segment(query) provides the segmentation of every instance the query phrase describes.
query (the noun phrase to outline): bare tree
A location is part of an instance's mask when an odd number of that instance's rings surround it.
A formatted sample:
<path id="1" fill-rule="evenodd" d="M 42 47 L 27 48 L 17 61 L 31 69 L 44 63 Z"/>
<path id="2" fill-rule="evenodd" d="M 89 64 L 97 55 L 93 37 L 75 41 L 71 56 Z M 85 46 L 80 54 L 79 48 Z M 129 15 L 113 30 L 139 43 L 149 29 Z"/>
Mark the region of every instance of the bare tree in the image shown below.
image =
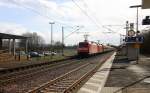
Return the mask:
<path id="1" fill-rule="evenodd" d="M 44 39 L 35 32 L 33 33 L 31 33 L 27 32 L 29 33 L 24 33 L 23 36 L 29 37 L 28 40 L 28 49 L 30 50 L 34 50 L 42 48 L 43 44 L 45 43 Z M 23 39 L 21 40 L 20 41 L 20 45 L 19 43 L 20 47 L 24 47 L 25 45 L 25 40 Z"/>

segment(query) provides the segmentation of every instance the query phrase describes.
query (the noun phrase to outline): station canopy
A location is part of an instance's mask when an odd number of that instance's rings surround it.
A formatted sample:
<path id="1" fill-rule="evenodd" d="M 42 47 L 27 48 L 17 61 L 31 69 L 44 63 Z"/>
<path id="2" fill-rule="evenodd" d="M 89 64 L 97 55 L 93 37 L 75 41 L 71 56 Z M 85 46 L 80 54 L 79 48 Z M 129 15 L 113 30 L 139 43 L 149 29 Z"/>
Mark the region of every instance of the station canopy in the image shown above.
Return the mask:
<path id="1" fill-rule="evenodd" d="M 142 9 L 150 9 L 150 0 L 142 0 Z"/>
<path id="2" fill-rule="evenodd" d="M 17 35 L 8 34 L 4 33 L 0 33 L 0 39 L 25 39 L 30 38 L 28 37 Z"/>

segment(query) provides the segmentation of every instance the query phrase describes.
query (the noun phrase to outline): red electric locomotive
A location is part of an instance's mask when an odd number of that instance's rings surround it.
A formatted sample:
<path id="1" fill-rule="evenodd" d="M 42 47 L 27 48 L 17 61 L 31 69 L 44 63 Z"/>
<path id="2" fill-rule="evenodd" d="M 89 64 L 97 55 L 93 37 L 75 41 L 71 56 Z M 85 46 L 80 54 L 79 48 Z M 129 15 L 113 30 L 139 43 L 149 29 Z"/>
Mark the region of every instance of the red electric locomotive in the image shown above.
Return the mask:
<path id="1" fill-rule="evenodd" d="M 103 52 L 104 50 L 103 46 L 104 45 L 93 42 L 90 42 L 85 40 L 84 42 L 79 42 L 79 44 L 77 50 L 78 51 L 78 55 L 84 56 L 91 55 Z"/>

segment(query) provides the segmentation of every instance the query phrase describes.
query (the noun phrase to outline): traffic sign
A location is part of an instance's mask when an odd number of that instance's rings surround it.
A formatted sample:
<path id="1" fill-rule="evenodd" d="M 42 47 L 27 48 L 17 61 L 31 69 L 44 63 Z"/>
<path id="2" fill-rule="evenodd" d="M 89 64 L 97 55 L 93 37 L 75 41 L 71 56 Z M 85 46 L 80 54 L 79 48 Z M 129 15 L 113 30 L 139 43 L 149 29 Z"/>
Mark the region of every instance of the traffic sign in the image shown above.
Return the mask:
<path id="1" fill-rule="evenodd" d="M 130 30 L 129 32 L 128 30 L 128 36 L 134 36 L 135 35 L 135 31 L 134 30 Z"/>

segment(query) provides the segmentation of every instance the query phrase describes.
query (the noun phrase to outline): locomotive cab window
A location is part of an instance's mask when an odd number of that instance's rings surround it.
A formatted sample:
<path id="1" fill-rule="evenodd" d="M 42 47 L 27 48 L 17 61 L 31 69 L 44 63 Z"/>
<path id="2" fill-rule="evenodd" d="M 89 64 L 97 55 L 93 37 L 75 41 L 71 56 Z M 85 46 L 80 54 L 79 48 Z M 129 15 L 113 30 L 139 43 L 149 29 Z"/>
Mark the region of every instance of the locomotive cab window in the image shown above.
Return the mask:
<path id="1" fill-rule="evenodd" d="M 86 47 L 88 47 L 88 43 L 79 43 L 79 48 Z"/>

